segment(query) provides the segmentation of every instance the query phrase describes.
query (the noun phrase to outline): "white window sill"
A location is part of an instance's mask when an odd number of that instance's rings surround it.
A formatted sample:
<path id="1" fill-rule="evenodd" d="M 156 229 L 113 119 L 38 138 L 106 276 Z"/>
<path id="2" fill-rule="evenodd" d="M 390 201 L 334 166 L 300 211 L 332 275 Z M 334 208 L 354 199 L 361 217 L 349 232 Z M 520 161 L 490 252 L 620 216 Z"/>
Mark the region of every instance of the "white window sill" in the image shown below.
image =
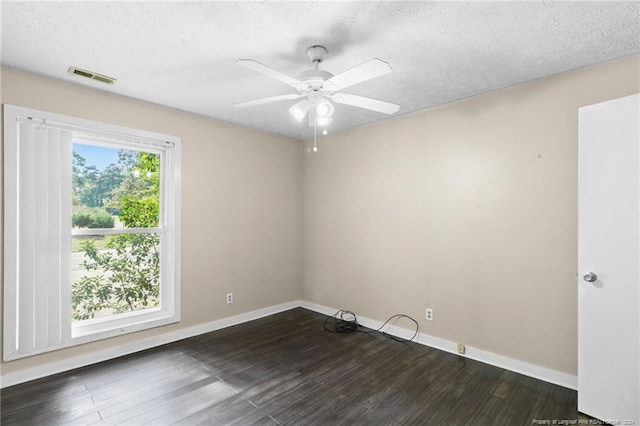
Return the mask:
<path id="1" fill-rule="evenodd" d="M 128 313 L 110 317 L 82 321 L 72 324 L 72 340 L 73 344 L 80 344 L 131 333 L 170 324 L 179 322 L 180 318 L 170 312 L 156 308 L 146 310 Z"/>

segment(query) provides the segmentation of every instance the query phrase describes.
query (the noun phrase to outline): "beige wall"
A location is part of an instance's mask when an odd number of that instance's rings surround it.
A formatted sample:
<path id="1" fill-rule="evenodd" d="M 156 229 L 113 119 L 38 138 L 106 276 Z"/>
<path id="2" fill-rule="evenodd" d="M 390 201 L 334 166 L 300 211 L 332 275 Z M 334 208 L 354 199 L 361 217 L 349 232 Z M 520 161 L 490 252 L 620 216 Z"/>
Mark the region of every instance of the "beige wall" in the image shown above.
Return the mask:
<path id="1" fill-rule="evenodd" d="M 307 141 L 300 164 L 300 142 L 238 127 L 95 90 L 2 67 L 1 102 L 179 136 L 183 139 L 182 323 L 2 364 L 2 375 L 13 372 L 288 301 L 302 299 L 332 307 L 352 309 L 361 315 L 382 321 L 394 313 L 405 313 L 419 319 L 422 332 L 571 374 L 576 374 L 577 160 L 577 107 L 639 92 L 639 60 L 636 56 L 522 85 L 321 138 L 319 154 L 312 154 Z M 434 322 L 423 320 L 426 306 L 434 309 Z M 227 306 L 223 295 L 233 290 L 235 303 Z"/>
<path id="2" fill-rule="evenodd" d="M 577 189 L 578 107 L 639 92 L 639 58 L 635 56 L 525 84 L 322 138 L 317 155 L 310 152 L 308 141 L 303 152 L 303 299 L 330 307 L 349 309 L 360 315 L 382 321 L 396 313 L 405 313 L 419 320 L 422 332 L 567 373 L 577 374 Z M 434 309 L 434 321 L 425 321 L 425 307 Z"/>
<path id="3" fill-rule="evenodd" d="M 182 321 L 177 324 L 1 364 L 3 375 L 30 367 L 120 345 L 132 341 L 242 313 L 299 299 L 300 229 L 300 143 L 294 140 L 258 132 L 96 90 L 6 68 L 1 69 L 1 102 L 178 136 L 182 138 Z M 228 306 L 224 300 L 227 292 L 234 292 L 234 303 Z"/>

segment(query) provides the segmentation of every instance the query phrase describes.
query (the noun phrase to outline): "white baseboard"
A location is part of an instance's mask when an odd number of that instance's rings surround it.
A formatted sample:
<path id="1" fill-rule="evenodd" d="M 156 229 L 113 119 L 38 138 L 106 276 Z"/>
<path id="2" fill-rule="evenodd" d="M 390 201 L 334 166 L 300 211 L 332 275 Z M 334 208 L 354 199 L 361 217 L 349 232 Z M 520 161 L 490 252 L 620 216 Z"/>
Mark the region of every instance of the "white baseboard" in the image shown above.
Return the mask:
<path id="1" fill-rule="evenodd" d="M 464 356 L 457 353 L 457 343 L 423 333 L 419 333 L 414 340 L 417 343 L 478 361 L 528 376 L 575 390 L 577 389 L 577 376 L 561 372 L 479 349 L 467 346 Z M 307 309 L 331 316 L 335 314 L 338 309 L 331 308 L 306 301 L 302 301 L 300 306 Z M 409 339 L 413 336 L 414 331 L 395 326 L 390 326 L 384 331 L 399 338 Z M 382 326 L 382 322 L 358 316 L 358 322 L 364 326 L 376 330 Z"/>
<path id="2" fill-rule="evenodd" d="M 264 317 L 295 308 L 301 307 L 330 316 L 336 313 L 336 309 L 305 301 L 294 301 L 258 310 L 167 333 L 118 346 L 55 362 L 40 365 L 0 376 L 0 388 L 6 387 L 66 371 L 115 358 L 224 328 Z M 421 344 L 502 368 L 571 389 L 577 389 L 577 376 L 557 371 L 479 349 L 466 346 L 466 355 L 459 355 L 457 351 L 457 343 L 420 332 L 414 341 Z M 400 327 L 390 326 L 384 331 L 395 336 L 407 339 L 412 337 L 413 331 Z M 358 316 L 358 322 L 369 328 L 376 329 L 382 326 L 382 322 Z"/>
<path id="3" fill-rule="evenodd" d="M 299 300 L 285 303 L 230 317 L 148 338 L 118 346 L 58 361 L 40 365 L 0 376 L 0 388 L 6 387 L 81 367 L 115 358 L 198 335 L 257 319 L 301 306 Z"/>

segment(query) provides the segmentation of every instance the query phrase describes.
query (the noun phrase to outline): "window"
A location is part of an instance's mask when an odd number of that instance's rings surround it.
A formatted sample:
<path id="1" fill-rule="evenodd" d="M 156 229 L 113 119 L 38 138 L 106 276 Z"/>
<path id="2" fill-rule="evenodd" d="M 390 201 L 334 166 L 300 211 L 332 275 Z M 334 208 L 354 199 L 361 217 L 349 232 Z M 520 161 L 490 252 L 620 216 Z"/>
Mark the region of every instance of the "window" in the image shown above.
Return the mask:
<path id="1" fill-rule="evenodd" d="M 179 321 L 180 281 L 180 138 L 6 105 L 4 117 L 5 216 L 4 339 L 3 360 L 9 360 Z"/>

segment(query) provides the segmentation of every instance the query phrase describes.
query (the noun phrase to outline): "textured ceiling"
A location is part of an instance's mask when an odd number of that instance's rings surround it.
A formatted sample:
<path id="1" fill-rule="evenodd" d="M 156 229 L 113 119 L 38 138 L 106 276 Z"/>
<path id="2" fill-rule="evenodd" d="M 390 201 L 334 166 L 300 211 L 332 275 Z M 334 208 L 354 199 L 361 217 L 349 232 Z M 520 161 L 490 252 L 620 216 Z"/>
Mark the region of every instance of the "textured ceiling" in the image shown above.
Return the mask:
<path id="1" fill-rule="evenodd" d="M 252 58 L 292 76 L 311 66 L 305 52 L 310 45 L 323 44 L 330 52 L 321 68 L 336 74 L 375 57 L 390 62 L 394 72 L 350 88 L 346 92 L 401 104 L 397 116 L 489 91 L 640 52 L 640 2 L 311 2 L 1 2 L 2 64 L 194 113 L 295 138 L 309 138 L 313 131 L 304 123 L 295 122 L 286 111 L 296 101 L 286 101 L 244 109 L 232 108 L 231 103 L 296 92 L 290 86 L 235 64 L 237 58 Z M 329 132 L 355 127 L 387 118 L 382 114 L 338 104 Z M 110 86 L 66 74 L 69 66 L 75 66 L 118 78 L 117 84 Z"/>

